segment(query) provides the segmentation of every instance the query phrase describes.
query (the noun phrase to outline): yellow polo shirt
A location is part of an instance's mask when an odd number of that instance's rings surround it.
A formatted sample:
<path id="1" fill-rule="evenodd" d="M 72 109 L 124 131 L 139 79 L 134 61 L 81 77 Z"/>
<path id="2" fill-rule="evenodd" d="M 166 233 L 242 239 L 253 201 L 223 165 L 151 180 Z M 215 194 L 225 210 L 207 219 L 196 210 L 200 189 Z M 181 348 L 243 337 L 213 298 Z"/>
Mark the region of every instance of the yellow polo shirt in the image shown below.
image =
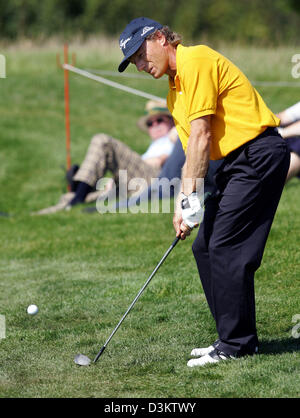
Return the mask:
<path id="1" fill-rule="evenodd" d="M 263 132 L 266 128 L 279 126 L 280 121 L 268 108 L 259 94 L 253 87 L 245 75 L 231 62 L 219 53 L 204 45 L 185 47 L 179 44 L 176 53 L 176 62 L 177 72 L 174 79 L 169 78 L 169 91 L 167 99 L 168 107 L 174 119 L 176 127 L 185 152 L 190 134 L 190 121 L 208 115 L 212 115 L 211 121 L 212 139 L 210 158 L 216 160 L 223 158 L 234 150 Z"/>

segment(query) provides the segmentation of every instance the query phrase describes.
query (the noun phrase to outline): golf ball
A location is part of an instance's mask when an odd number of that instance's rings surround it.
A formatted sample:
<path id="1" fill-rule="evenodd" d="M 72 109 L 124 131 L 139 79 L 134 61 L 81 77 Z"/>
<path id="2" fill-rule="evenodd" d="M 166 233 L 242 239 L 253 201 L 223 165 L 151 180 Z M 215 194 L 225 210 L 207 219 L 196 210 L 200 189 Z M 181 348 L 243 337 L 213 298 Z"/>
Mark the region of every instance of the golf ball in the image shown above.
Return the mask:
<path id="1" fill-rule="evenodd" d="M 36 305 L 32 304 L 33 305 L 29 305 L 27 309 L 27 313 L 30 315 L 36 315 L 38 312 L 38 307 Z"/>

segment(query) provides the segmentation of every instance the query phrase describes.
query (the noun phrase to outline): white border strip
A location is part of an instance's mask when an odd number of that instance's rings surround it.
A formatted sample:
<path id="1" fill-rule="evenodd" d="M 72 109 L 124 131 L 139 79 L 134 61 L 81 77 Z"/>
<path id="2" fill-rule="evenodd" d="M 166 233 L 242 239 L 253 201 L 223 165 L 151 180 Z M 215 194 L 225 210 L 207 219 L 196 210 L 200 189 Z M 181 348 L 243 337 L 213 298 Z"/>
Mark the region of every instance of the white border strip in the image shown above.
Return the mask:
<path id="1" fill-rule="evenodd" d="M 162 98 L 154 95 L 149 94 L 139 90 L 131 88 L 115 82 L 111 81 L 99 76 L 93 74 L 85 70 L 80 69 L 69 64 L 63 64 L 62 67 L 67 70 L 83 76 L 85 77 L 112 87 L 143 97 L 150 100 L 166 100 Z"/>

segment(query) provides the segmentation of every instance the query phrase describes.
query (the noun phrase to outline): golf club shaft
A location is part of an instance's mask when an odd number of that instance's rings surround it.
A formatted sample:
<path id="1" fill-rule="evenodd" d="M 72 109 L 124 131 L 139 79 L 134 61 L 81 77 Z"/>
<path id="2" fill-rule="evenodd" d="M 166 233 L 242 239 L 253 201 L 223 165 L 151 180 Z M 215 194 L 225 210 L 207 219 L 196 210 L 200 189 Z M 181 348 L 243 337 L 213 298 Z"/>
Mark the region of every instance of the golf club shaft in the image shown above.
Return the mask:
<path id="1" fill-rule="evenodd" d="M 101 349 L 96 356 L 94 360 L 94 364 L 97 361 L 104 351 L 106 347 L 120 326 L 126 317 L 137 301 L 156 273 L 165 260 L 176 245 L 180 239 L 179 237 L 176 237 L 164 255 L 151 274 L 129 307 L 107 340 L 104 345 Z"/>

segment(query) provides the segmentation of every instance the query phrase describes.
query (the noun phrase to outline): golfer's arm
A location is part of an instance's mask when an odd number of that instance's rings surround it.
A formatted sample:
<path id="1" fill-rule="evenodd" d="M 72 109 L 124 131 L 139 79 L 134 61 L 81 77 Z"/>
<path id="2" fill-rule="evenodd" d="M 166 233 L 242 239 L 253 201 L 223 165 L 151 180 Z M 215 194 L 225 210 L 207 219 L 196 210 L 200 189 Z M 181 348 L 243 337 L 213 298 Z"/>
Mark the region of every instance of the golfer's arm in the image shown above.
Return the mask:
<path id="1" fill-rule="evenodd" d="M 208 169 L 210 152 L 211 132 L 211 116 L 206 116 L 201 118 L 196 119 L 191 122 L 191 131 L 187 146 L 186 157 L 186 161 L 182 171 L 182 191 L 186 196 L 195 191 L 196 191 L 197 179 L 204 179 Z"/>

